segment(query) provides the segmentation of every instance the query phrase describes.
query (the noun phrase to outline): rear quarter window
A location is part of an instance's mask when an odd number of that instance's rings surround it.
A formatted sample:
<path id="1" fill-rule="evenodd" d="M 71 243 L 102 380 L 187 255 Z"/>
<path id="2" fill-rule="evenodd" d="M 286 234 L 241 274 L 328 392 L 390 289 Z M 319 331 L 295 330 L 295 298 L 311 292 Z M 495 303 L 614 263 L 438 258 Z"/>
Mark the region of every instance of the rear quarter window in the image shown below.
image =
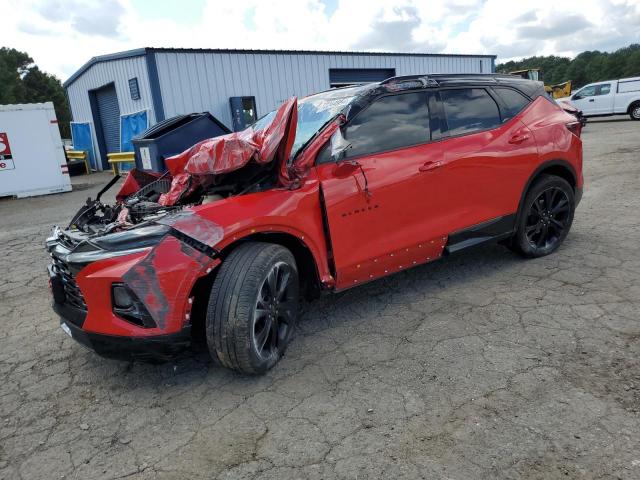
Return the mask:
<path id="1" fill-rule="evenodd" d="M 462 89 L 442 90 L 440 93 L 444 111 L 448 127 L 448 135 L 453 136 L 494 128 L 501 124 L 500 113 L 496 102 L 484 88 L 464 88 Z"/>
<path id="2" fill-rule="evenodd" d="M 503 118 L 503 122 L 513 118 L 529 104 L 530 100 L 518 91 L 508 88 L 493 88 L 504 104 Z"/>

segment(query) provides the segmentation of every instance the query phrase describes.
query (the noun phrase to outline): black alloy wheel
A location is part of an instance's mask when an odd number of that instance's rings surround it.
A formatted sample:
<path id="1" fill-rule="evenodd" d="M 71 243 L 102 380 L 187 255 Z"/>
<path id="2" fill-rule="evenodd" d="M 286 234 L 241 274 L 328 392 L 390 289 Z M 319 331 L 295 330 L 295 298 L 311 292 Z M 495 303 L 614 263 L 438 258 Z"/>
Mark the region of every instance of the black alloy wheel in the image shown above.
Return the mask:
<path id="1" fill-rule="evenodd" d="M 575 207 L 575 198 L 573 189 L 565 179 L 551 175 L 543 175 L 534 181 L 526 196 L 518 219 L 517 230 L 511 241 L 510 248 L 527 257 L 533 258 L 547 255 L 555 251 L 562 243 L 568 234 L 572 224 Z"/>
<path id="2" fill-rule="evenodd" d="M 549 187 L 541 193 L 532 203 L 527 216 L 527 220 L 525 228 L 525 233 L 531 245 L 535 248 L 553 249 L 554 245 L 564 238 L 564 232 L 568 228 L 571 215 L 569 199 L 566 193 L 561 189 L 557 187 Z"/>
<path id="3" fill-rule="evenodd" d="M 280 245 L 260 242 L 248 242 L 238 246 L 225 257 L 214 279 L 209 299 L 206 320 L 206 338 L 210 353 L 226 367 L 248 374 L 263 374 L 277 363 L 284 353 L 293 335 L 298 314 L 299 290 L 298 272 L 294 256 L 289 250 Z"/>
<path id="4" fill-rule="evenodd" d="M 289 332 L 295 321 L 297 305 L 297 287 L 293 283 L 293 276 L 292 268 L 286 263 L 278 261 L 271 269 L 261 285 L 253 314 L 252 342 L 258 356 L 266 361 L 275 356 L 279 356 L 280 349 L 289 337 Z"/>

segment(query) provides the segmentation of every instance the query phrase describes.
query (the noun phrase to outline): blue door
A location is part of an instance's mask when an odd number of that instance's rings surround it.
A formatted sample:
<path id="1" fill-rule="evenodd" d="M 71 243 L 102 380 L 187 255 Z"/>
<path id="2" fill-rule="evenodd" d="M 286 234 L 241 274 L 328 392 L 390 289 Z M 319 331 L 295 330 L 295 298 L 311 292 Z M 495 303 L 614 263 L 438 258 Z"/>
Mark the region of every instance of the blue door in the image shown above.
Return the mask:
<path id="1" fill-rule="evenodd" d="M 94 149 L 91 129 L 91 125 L 89 123 L 71 122 L 71 130 L 73 146 L 75 150 L 87 151 L 92 170 L 93 169 L 97 169 L 96 159 Z"/>
<path id="2" fill-rule="evenodd" d="M 117 96 L 114 83 L 90 92 L 93 113 L 103 168 L 109 168 L 107 154 L 120 152 L 120 113 Z"/>

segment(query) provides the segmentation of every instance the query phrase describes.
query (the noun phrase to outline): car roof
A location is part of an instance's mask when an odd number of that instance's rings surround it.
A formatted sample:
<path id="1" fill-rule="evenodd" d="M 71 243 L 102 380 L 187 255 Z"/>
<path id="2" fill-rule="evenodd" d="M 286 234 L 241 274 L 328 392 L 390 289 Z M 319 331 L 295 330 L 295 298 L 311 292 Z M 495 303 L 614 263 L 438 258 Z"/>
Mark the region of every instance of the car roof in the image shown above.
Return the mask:
<path id="1" fill-rule="evenodd" d="M 409 91 L 427 90 L 432 88 L 463 86 L 469 87 L 476 86 L 504 86 L 513 87 L 528 97 L 533 98 L 546 94 L 542 82 L 523 79 L 518 76 L 503 74 L 425 74 L 421 75 L 398 76 L 389 78 L 380 82 L 365 84 L 350 103 L 344 108 L 343 113 L 348 121 L 374 101 L 381 96 Z"/>
<path id="2" fill-rule="evenodd" d="M 424 80 L 431 83 L 431 86 L 453 86 L 475 84 L 502 85 L 509 85 L 520 86 L 533 85 L 540 86 L 543 82 L 528 80 L 516 75 L 493 73 L 485 74 L 431 74 L 400 76 L 392 77 L 381 82 L 380 85 L 405 82 L 411 81 Z"/>

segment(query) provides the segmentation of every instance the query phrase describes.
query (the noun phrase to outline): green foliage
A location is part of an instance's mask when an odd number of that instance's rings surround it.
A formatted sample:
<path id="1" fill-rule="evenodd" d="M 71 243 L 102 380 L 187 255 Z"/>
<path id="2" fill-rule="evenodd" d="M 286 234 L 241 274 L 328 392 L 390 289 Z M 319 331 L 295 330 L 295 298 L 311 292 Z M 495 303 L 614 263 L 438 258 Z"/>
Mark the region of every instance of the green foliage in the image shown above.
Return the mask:
<path id="1" fill-rule="evenodd" d="M 71 114 L 64 89 L 59 79 L 52 75 L 41 71 L 34 63 L 32 58 L 26 53 L 11 48 L 1 47 L 0 52 L 0 104 L 31 103 L 37 103 L 49 101 L 53 102 L 62 138 L 70 138 L 70 128 Z"/>
<path id="2" fill-rule="evenodd" d="M 540 67 L 545 84 L 552 85 L 572 80 L 574 89 L 589 83 L 606 80 L 610 80 L 628 77 L 640 76 L 640 44 L 633 44 L 610 53 L 597 51 L 584 51 L 572 60 L 570 58 L 553 56 L 536 56 L 517 61 L 511 61 L 498 65 L 496 69 L 498 73 L 507 73 L 511 71 Z"/>

